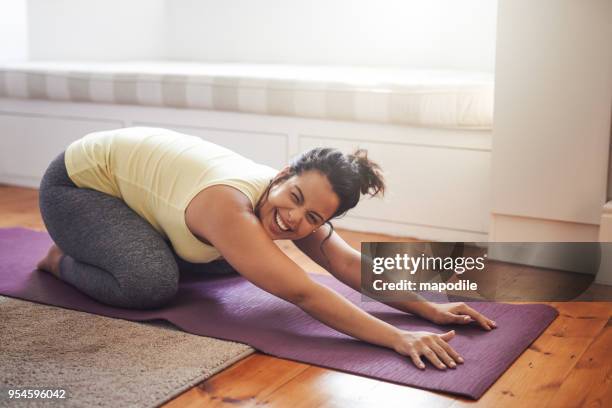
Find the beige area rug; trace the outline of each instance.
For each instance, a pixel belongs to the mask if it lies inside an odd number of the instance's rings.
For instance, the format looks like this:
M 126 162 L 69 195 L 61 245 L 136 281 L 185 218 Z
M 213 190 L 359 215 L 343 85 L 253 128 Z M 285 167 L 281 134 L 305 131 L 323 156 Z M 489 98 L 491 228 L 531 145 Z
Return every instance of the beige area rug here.
M 194 335 L 180 331 L 167 322 L 138 323 L 38 304 L 0 296 L 0 406 L 107 407 L 151 407 L 159 405 L 250 354 L 254 352 L 253 348 L 243 344 Z M 24 399 L 8 399 L 8 389 L 65 389 L 67 398 L 62 400 Z

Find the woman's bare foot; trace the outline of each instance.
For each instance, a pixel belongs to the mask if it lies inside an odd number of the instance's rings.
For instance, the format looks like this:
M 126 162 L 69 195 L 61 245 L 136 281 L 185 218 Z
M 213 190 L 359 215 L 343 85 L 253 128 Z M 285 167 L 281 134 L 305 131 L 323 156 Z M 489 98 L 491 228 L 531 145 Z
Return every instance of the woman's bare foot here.
M 37 268 L 51 273 L 55 276 L 59 278 L 59 266 L 62 255 L 64 255 L 63 251 L 55 244 L 50 247 L 50 248 L 46 256 L 37 264 Z

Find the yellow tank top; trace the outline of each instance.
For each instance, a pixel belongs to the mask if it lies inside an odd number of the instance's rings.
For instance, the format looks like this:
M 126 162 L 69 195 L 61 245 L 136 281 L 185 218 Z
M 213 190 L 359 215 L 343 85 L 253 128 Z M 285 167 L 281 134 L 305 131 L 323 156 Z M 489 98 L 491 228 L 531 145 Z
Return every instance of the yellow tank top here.
M 194 136 L 187 135 L 161 128 L 136 127 L 91 133 L 69 145 L 65 154 L 65 163 L 69 176 L 78 187 L 89 188 L 120 198 L 132 209 L 152 225 L 172 246 L 177 254 L 186 261 L 205 264 L 222 256 L 216 249 L 199 241 L 188 229 L 185 219 L 185 210 L 192 199 L 202 190 L 213 185 L 226 185 L 236 188 L 247 196 L 254 208 L 261 195 L 278 170 L 258 164 L 232 151 Z

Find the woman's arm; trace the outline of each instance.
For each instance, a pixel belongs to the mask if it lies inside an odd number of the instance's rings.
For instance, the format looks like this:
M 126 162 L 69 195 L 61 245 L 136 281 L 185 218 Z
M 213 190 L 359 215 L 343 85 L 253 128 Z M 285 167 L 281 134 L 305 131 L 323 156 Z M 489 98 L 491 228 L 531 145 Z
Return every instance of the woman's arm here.
M 198 223 L 198 233 L 214 245 L 240 274 L 257 286 L 300 307 L 306 312 L 327 325 L 343 333 L 370 343 L 390 348 L 404 355 L 410 356 L 416 365 L 423 368 L 419 355 L 424 355 L 439 368 L 454 367 L 455 361 L 461 362 L 460 356 L 444 341 L 453 337 L 454 333 L 449 332 L 442 335 L 422 332 L 413 333 L 400 330 L 368 314 L 332 290 L 314 281 L 276 246 L 267 235 L 256 216 L 252 212 L 248 199 L 239 191 L 227 186 L 214 186 L 205 190 L 206 198 L 199 201 L 200 208 L 195 209 L 201 216 Z
M 361 253 L 350 246 L 337 234 L 333 232 L 329 239 L 323 244 L 325 255 L 321 250 L 321 243 L 329 233 L 329 227 L 325 226 L 302 239 L 293 243 L 318 264 L 327 270 L 339 280 L 357 291 L 361 291 Z M 398 310 L 414 314 L 439 324 L 466 324 L 475 319 L 486 331 L 496 327 L 495 323 L 464 303 L 454 303 L 438 304 L 426 301 L 420 296 L 412 291 L 405 294 L 410 298 L 404 301 L 390 301 L 384 303 Z

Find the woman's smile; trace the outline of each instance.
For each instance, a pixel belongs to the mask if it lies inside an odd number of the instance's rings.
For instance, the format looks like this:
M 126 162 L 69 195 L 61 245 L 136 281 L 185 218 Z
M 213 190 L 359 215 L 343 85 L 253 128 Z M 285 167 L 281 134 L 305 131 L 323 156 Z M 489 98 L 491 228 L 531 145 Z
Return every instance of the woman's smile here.
M 276 209 L 275 214 L 275 220 L 277 225 L 282 232 L 287 232 L 291 230 L 291 229 L 288 225 L 284 223 L 280 215 L 280 213 L 278 209 Z
M 280 215 L 280 211 L 278 208 L 274 208 L 273 212 L 270 215 L 270 219 L 268 223 L 270 224 L 270 229 L 272 234 L 280 239 L 288 239 L 288 234 L 292 232 L 291 228 L 285 223 Z

